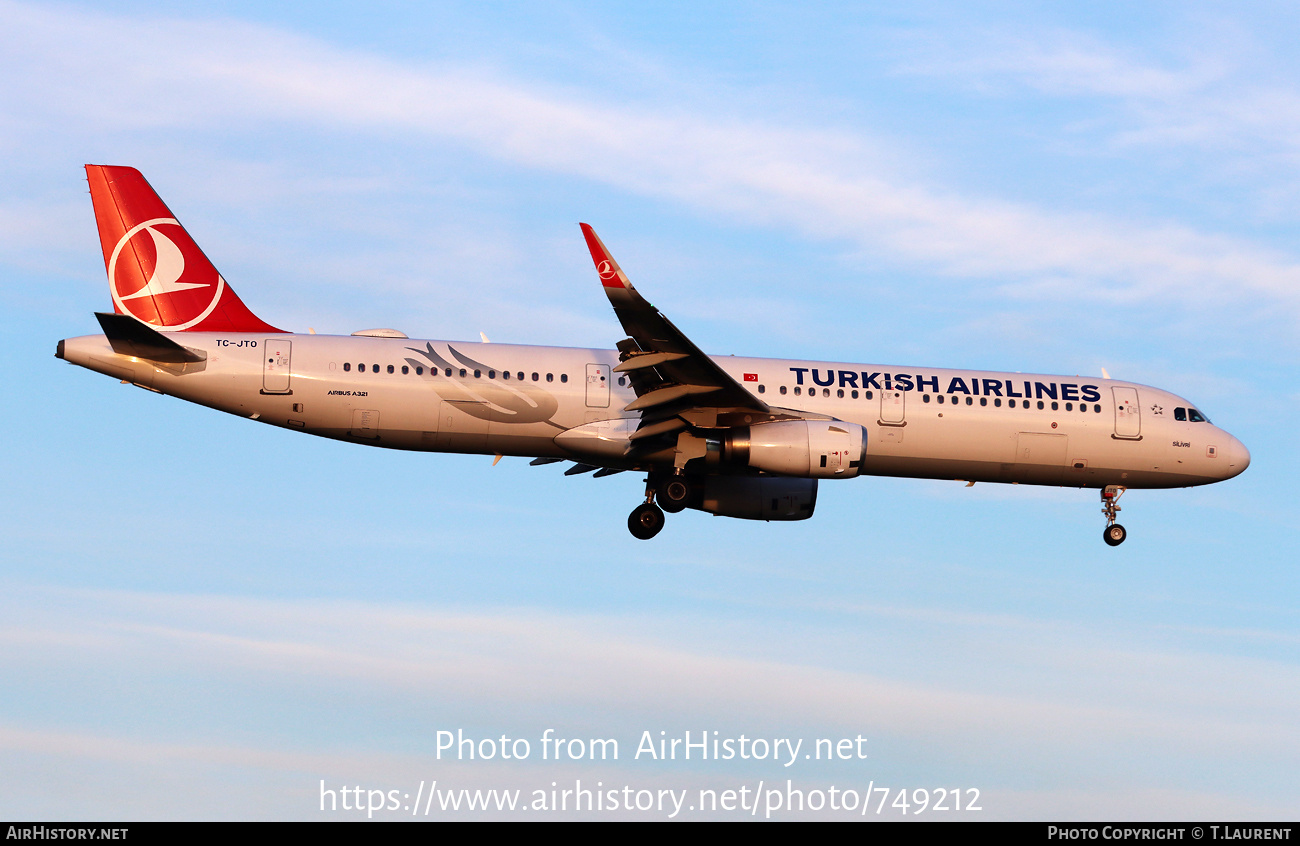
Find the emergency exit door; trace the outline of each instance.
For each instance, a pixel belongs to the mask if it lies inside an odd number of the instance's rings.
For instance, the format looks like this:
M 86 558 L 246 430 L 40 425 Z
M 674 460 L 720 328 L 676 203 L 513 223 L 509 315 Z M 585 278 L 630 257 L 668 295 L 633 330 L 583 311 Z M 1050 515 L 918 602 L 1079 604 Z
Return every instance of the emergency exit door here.
M 596 408 L 608 408 L 610 399 L 610 388 L 609 384 L 610 372 L 610 366 L 602 364 L 586 364 L 586 406 Z

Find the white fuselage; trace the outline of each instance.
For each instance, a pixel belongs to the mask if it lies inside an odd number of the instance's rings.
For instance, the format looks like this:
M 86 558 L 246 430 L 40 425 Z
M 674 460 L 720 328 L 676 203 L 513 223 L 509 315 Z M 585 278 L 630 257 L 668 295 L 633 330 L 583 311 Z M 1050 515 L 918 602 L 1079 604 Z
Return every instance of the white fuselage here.
M 207 357 L 197 364 L 162 364 L 115 353 L 101 334 L 62 341 L 59 354 L 70 362 L 172 396 L 264 422 L 317 435 L 396 449 L 585 459 L 616 467 L 621 463 L 608 444 L 557 435 L 598 421 L 639 418 L 622 409 L 637 397 L 615 368 L 620 358 L 615 351 L 377 337 L 184 332 L 170 337 Z M 1236 476 L 1250 463 L 1246 448 L 1233 436 L 1187 412 L 1193 404 L 1161 389 L 1106 379 L 718 356 L 716 363 L 766 404 L 862 424 L 868 434 L 863 474 L 1089 487 L 1165 488 L 1205 484 Z

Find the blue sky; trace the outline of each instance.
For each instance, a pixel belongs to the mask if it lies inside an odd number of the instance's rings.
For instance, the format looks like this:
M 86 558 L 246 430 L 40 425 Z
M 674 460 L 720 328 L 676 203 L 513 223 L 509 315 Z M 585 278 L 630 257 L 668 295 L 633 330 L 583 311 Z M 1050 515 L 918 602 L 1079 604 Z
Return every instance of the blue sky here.
M 0 4 L 0 265 L 7 394 L 0 572 L 0 815 L 36 818 L 318 818 L 319 782 L 413 791 L 422 778 L 453 787 L 531 788 L 577 779 L 648 788 L 730 788 L 792 778 L 801 787 L 979 788 L 984 818 L 1294 818 L 1300 746 L 1294 443 L 1300 279 L 1300 78 L 1297 15 L 1276 6 L 1151 5 L 857 7 L 442 4 L 426 8 L 305 4 Z M 276 326 L 329 333 L 391 325 L 417 337 L 608 347 L 622 335 L 595 278 L 576 223 L 591 222 L 639 289 L 709 352 L 1113 376 L 1186 395 L 1252 450 L 1246 474 L 1216 487 L 1127 494 L 1124 547 L 1106 548 L 1095 492 L 887 479 L 823 484 L 814 519 L 784 526 L 679 514 L 652 544 L 633 541 L 624 524 L 641 486 L 632 475 L 569 478 L 519 460 L 396 453 L 307 438 L 150 394 L 53 359 L 56 340 L 95 331 L 92 313 L 110 305 L 81 164 L 138 166 L 253 310 Z M 644 730 L 796 738 L 868 736 L 867 761 L 655 763 L 630 758 Z M 619 738 L 618 763 L 448 762 L 434 757 L 438 730 L 538 739 L 547 727 L 566 736 Z

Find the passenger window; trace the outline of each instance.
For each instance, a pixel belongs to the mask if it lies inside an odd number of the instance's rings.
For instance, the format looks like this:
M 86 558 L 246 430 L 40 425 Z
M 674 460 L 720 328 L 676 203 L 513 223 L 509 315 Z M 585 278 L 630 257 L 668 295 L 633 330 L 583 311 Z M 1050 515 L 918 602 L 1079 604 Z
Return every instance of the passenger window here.
M 496 375 L 494 370 L 489 370 L 488 373 L 488 378 L 491 379 L 495 379 L 495 375 Z
M 503 371 L 502 375 L 504 380 L 509 380 L 510 378 L 510 372 L 508 371 Z
M 467 375 L 467 370 L 462 367 L 459 371 L 459 376 L 464 379 Z M 478 375 L 476 370 L 476 376 Z
M 937 395 L 936 400 L 939 404 L 943 404 L 945 401 L 945 396 L 942 394 Z
M 1001 402 L 1002 402 L 1000 398 L 996 398 L 995 397 L 994 402 L 995 407 L 1001 407 Z
M 395 369 L 394 365 L 388 365 L 387 367 L 387 371 L 390 375 L 395 373 Z
M 787 387 L 783 385 L 784 386 L 780 386 L 779 391 L 780 394 L 783 395 L 787 394 Z
M 1073 410 L 1073 405 L 1070 401 L 1065 404 L 1065 410 L 1068 412 Z
M 1051 410 L 1055 411 L 1058 410 L 1058 404 L 1055 400 L 1051 404 Z
M 553 374 L 547 372 L 546 377 L 546 381 L 548 382 L 552 382 L 553 380 Z
M 801 387 L 797 386 L 794 389 L 794 394 L 797 396 L 801 395 L 801 391 L 802 391 Z
M 931 398 L 929 394 L 923 394 L 923 402 L 927 403 L 931 402 Z
M 985 397 L 981 397 L 980 400 L 980 405 L 983 406 L 987 406 L 988 402 L 987 398 Z
M 830 392 L 828 388 L 827 389 L 823 389 L 823 397 L 828 398 L 829 398 L 830 394 Z
M 965 401 L 968 406 L 973 404 L 973 398 L 969 396 L 965 397 Z
M 1174 410 L 1174 418 L 1176 421 L 1185 422 L 1187 421 L 1186 409 L 1182 407 L 1176 407 Z
M 837 397 L 839 398 L 843 398 L 845 394 L 843 389 L 838 389 L 837 392 Z
M 1038 401 L 1037 402 L 1037 408 L 1042 411 L 1045 407 L 1044 401 L 1040 400 Z
M 345 372 L 349 372 L 351 369 L 351 363 L 344 362 L 343 369 Z M 1178 411 L 1182 412 L 1182 409 L 1178 409 Z
M 536 382 L 539 381 L 539 374 L 536 372 L 532 372 L 531 377 L 532 381 Z
M 474 377 L 477 378 L 481 378 L 482 375 L 481 370 L 475 368 L 474 373 Z
M 1095 404 L 1097 405 L 1094 405 L 1094 412 L 1097 413 L 1101 413 L 1101 407 L 1099 404 Z
M 526 375 L 522 372 L 518 372 L 517 375 L 517 379 L 521 381 L 523 381 Z
M 762 394 L 765 393 L 765 385 L 761 384 L 758 387 L 758 393 Z
M 416 366 L 416 375 L 423 375 L 423 366 Z M 431 376 L 434 372 L 431 369 Z
M 857 390 L 851 390 L 851 398 L 853 399 L 857 399 L 859 395 Z
M 567 383 L 568 379 L 566 374 L 561 374 L 560 379 L 561 383 Z
M 401 369 L 403 375 L 405 375 L 409 374 L 409 368 L 407 365 L 403 365 Z
M 625 376 L 619 376 L 617 384 L 621 387 L 625 385 Z M 761 393 L 761 387 L 760 390 Z
M 869 400 L 873 399 L 873 391 L 868 390 L 864 392 L 865 399 Z

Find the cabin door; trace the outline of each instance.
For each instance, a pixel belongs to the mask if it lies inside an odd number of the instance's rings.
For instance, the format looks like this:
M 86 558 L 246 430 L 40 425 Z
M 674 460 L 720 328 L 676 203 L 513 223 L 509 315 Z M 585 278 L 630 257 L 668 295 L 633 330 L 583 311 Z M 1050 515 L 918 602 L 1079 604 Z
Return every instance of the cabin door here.
M 1138 396 L 1135 388 L 1127 387 L 1112 387 L 1115 404 L 1115 437 L 1127 439 L 1140 439 L 1141 433 L 1140 408 L 1138 404 Z
M 265 339 L 263 350 L 264 378 L 262 394 L 290 394 L 291 341 L 284 339 Z

